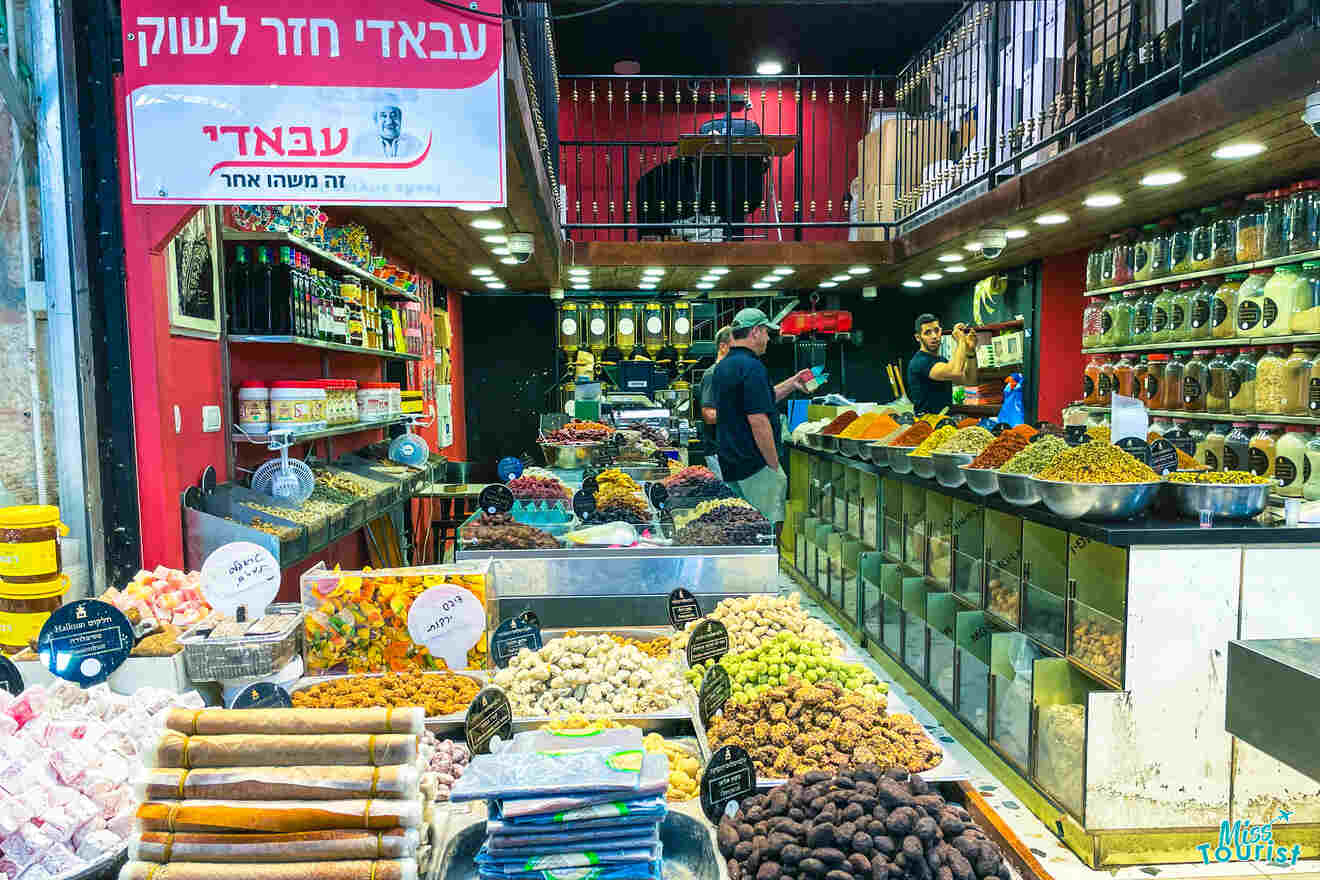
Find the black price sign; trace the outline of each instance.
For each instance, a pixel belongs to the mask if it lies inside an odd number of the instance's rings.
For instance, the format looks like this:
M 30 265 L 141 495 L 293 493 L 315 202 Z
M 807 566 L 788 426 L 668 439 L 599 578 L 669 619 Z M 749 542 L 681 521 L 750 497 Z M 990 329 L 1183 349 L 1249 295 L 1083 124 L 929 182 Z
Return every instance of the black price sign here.
M 688 623 L 698 620 L 703 616 L 701 608 L 697 599 L 690 591 L 684 588 L 676 588 L 670 592 L 668 603 L 668 614 L 671 625 L 677 630 L 683 630 Z
M 1179 427 L 1175 427 L 1163 434 L 1163 439 L 1168 442 L 1176 449 L 1181 450 L 1185 455 L 1192 456 L 1195 454 L 1195 441 L 1188 432 Z
M 464 731 L 466 744 L 473 755 L 488 753 L 491 740 L 497 735 L 504 739 L 509 739 L 512 735 L 512 709 L 507 697 L 499 688 L 491 686 L 481 690 L 469 705 L 464 722 Z
M 713 719 L 723 708 L 732 694 L 732 684 L 727 672 L 721 665 L 716 664 L 708 670 L 701 680 L 698 695 L 698 703 L 699 715 L 703 725 L 709 727 Z
M 1064 438 L 1068 445 L 1074 447 L 1079 446 L 1090 441 L 1090 437 L 1087 431 L 1087 425 L 1073 425 L 1065 427 Z
M 1044 431 L 1039 431 L 1031 437 L 1028 442 L 1033 443 L 1043 441 L 1046 437 L 1055 436 Z
M 1037 431 L 1043 431 L 1049 428 L 1056 427 L 1049 420 L 1039 420 L 1033 424 Z
M 501 483 L 487 485 L 479 494 L 479 507 L 488 514 L 503 513 L 512 509 L 514 502 L 514 496 L 508 486 Z
M 738 804 L 756 791 L 756 768 L 746 750 L 737 746 L 723 746 L 715 752 L 702 773 L 699 790 L 699 795 L 702 809 L 708 820 L 716 825 L 725 814 L 730 803 L 736 808 Z
M 655 482 L 647 484 L 646 491 L 653 507 L 657 510 L 662 510 L 666 508 L 669 497 L 668 489 L 661 483 Z
M 910 412 L 899 413 L 895 418 L 895 420 L 898 424 L 905 425 L 911 425 L 915 423 L 915 416 Z
M 259 682 L 249 687 L 245 688 L 237 694 L 231 702 L 229 708 L 234 710 L 251 709 L 293 708 L 290 694 L 283 688 L 271 682 Z
M 535 651 L 540 649 L 543 643 L 539 622 L 533 624 L 520 617 L 508 618 L 499 625 L 491 636 L 489 649 L 492 659 L 499 668 L 505 668 L 511 660 L 525 647 Z
M 596 509 L 595 496 L 594 490 L 588 491 L 585 487 L 575 493 L 572 499 L 572 507 L 574 512 L 580 519 L 585 520 L 589 519 Z
M 539 617 L 535 612 L 530 609 L 527 609 L 518 616 L 518 619 L 529 625 L 540 627 Z
M 1129 437 L 1118 440 L 1115 445 L 1132 455 L 1144 464 L 1150 464 L 1150 447 L 1144 439 L 1133 437 Z
M 105 681 L 128 657 L 135 643 L 133 628 L 124 614 L 117 608 L 100 600 L 80 600 L 56 609 L 42 626 L 38 639 L 38 653 L 42 661 L 53 675 L 85 688 Z
M 592 467 L 585 470 L 580 490 L 589 492 L 593 494 L 597 491 L 598 487 L 597 475 L 601 472 L 599 468 Z
M 0 653 L 0 688 L 15 696 L 21 693 L 24 689 L 24 682 L 15 664 L 7 657 Z
M 1166 439 L 1159 438 L 1149 445 L 1148 464 L 1158 474 L 1165 475 L 1178 469 L 1177 449 Z
M 726 627 L 719 620 L 705 619 L 696 625 L 692 631 L 685 653 L 689 667 L 709 661 L 717 661 L 729 651 L 729 638 Z
M 1009 430 L 1011 426 L 1004 422 L 999 422 L 992 426 L 990 430 L 993 435 L 997 437 Z

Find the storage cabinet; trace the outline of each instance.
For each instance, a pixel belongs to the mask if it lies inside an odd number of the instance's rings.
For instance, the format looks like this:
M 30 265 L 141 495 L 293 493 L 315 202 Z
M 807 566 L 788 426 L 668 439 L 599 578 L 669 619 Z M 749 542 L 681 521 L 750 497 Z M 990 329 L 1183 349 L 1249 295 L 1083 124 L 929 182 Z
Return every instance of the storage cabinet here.
M 1009 513 L 988 508 L 985 515 L 985 545 L 984 556 L 986 568 L 986 609 L 1003 623 L 1012 628 L 1018 627 L 1021 598 L 1023 520 Z
M 1029 521 L 1023 521 L 1023 581 L 1021 630 L 1048 648 L 1061 654 L 1067 649 L 1067 580 L 1068 536 L 1066 532 Z
M 905 519 L 903 513 L 904 490 L 905 484 L 895 479 L 881 479 L 881 504 L 883 512 L 882 533 L 883 550 L 894 560 L 902 559 L 905 545 Z
M 1126 597 L 1127 550 L 1073 535 L 1070 541 L 1068 560 L 1070 611 L 1067 655 L 1120 687 L 1124 680 Z
M 951 589 L 952 558 L 951 538 L 952 526 L 952 497 L 938 491 L 929 491 L 926 495 L 926 528 L 927 552 L 925 572 L 932 586 L 947 591 Z
M 952 557 L 952 590 L 966 605 L 975 608 L 983 608 L 984 570 L 984 530 L 986 509 L 977 503 L 954 499 L 952 509 L 951 547 Z

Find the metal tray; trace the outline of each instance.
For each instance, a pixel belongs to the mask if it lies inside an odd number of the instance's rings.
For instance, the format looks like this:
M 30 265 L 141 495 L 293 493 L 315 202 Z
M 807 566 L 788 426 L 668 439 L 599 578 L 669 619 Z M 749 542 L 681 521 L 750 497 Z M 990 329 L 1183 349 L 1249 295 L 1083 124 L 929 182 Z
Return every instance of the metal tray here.
M 831 435 L 819 434 L 820 448 L 825 451 L 833 452 L 837 452 L 839 448 L 839 438 L 835 435 Z
M 190 680 L 202 682 L 212 682 L 238 678 L 261 677 L 271 675 L 283 669 L 300 650 L 304 623 L 304 609 L 300 603 L 275 603 L 265 608 L 265 613 L 288 615 L 291 619 L 282 632 L 268 636 L 242 636 L 214 641 L 194 636 L 194 632 L 204 626 L 210 617 L 188 628 L 177 640 L 183 648 L 185 666 Z
M 872 462 L 878 466 L 885 467 L 889 467 L 889 460 L 888 447 L 877 443 L 869 443 L 864 448 Z
M 347 678 L 365 678 L 383 677 L 387 673 L 352 673 L 310 676 L 306 676 L 300 679 L 289 688 L 290 695 L 329 681 Z M 466 714 L 466 708 L 462 711 L 442 716 L 431 716 L 424 719 L 425 726 L 430 730 L 445 729 L 463 726 Z M 474 680 L 482 687 L 489 683 L 489 677 L 484 671 L 474 670 L 452 670 L 447 672 L 437 671 L 422 673 L 429 675 L 449 674 L 458 675 Z

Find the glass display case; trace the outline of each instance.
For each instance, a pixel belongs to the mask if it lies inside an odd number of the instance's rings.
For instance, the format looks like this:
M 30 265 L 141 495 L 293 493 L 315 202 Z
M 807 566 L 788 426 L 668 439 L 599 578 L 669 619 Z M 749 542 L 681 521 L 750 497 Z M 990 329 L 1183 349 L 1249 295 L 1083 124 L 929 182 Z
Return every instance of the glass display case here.
M 835 529 L 841 532 L 848 532 L 848 474 L 855 470 L 840 463 L 833 463 L 832 468 L 832 477 L 831 481 L 832 493 L 832 516 Z
M 836 529 L 829 535 L 826 553 L 827 557 L 827 576 L 824 591 L 830 603 L 837 607 L 841 607 L 844 576 L 842 560 L 843 556 L 843 543 L 846 537 L 843 533 Z
M 985 508 L 977 503 L 955 499 L 953 503 L 952 538 L 952 590 L 967 605 L 973 608 L 983 608 Z
M 955 616 L 955 641 L 957 661 L 957 698 L 955 710 L 960 719 L 983 738 L 989 738 L 990 673 L 991 637 L 997 630 L 991 618 L 984 611 L 962 611 Z
M 1070 617 L 1068 656 L 1121 687 L 1124 679 L 1124 621 L 1126 617 L 1126 582 L 1128 558 L 1127 550 L 1074 535 L 1070 540 L 1068 558 Z
M 927 629 L 925 620 L 927 585 L 924 577 L 903 577 L 902 582 L 903 639 L 902 661 L 917 678 L 923 681 L 927 681 Z
M 1031 756 L 1032 680 L 1034 663 L 1044 655 L 1043 649 L 1021 632 L 1002 632 L 991 634 L 991 685 L 994 708 L 990 742 L 1020 772 L 1027 773 Z
M 902 483 L 903 501 L 904 545 L 902 559 L 911 570 L 924 573 L 927 545 L 926 541 L 925 510 L 927 490 L 917 485 Z
M 806 515 L 803 520 L 802 525 L 797 536 L 797 551 L 796 566 L 798 571 L 808 583 L 814 583 L 815 543 L 815 532 L 819 525 L 819 518 L 813 515 Z
M 847 518 L 846 533 L 860 541 L 861 537 L 861 491 L 860 480 L 863 472 L 856 468 L 847 466 L 845 480 L 845 493 L 847 508 Z
M 887 563 L 880 552 L 866 551 L 859 554 L 859 577 L 860 605 L 858 625 L 868 640 L 879 644 L 883 642 L 883 585 L 887 578 L 899 578 L 897 564 Z
M 928 491 L 926 495 L 926 514 L 925 518 L 927 545 L 926 564 L 924 570 L 932 585 L 947 592 L 951 588 L 952 553 L 951 542 L 953 497 L 937 491 Z
M 859 561 L 863 549 L 861 543 L 857 538 L 845 535 L 842 539 L 842 576 L 840 590 L 840 608 L 845 618 L 855 626 L 859 623 L 859 600 L 858 589 L 860 565 Z
M 882 532 L 883 550 L 892 559 L 898 560 L 903 558 L 904 542 L 904 519 L 903 514 L 904 484 L 899 481 L 891 479 L 882 479 L 881 484 L 882 493 L 881 500 L 883 513 L 882 518 Z
M 1013 628 L 1018 626 L 1021 600 L 1022 548 L 1023 520 L 1012 514 L 987 508 L 985 516 L 984 555 L 986 570 L 986 609 L 1004 623 Z
M 820 518 L 823 500 L 823 486 L 825 481 L 825 474 L 828 462 L 812 455 L 809 459 L 808 472 L 808 492 L 806 502 L 806 511 L 810 516 Z
M 1090 692 L 1104 689 L 1062 658 L 1043 658 L 1034 663 L 1034 757 L 1032 778 L 1041 788 L 1080 822 L 1084 815 L 1086 709 Z
M 869 550 L 879 549 L 879 521 L 880 479 L 870 472 L 860 472 L 858 500 L 858 520 L 860 524 L 859 536 L 862 543 Z
M 832 526 L 825 521 L 817 526 L 815 533 L 814 563 L 810 574 L 813 586 L 823 593 L 827 593 L 828 587 L 828 543 L 833 531 Z
M 1021 630 L 1061 655 L 1067 649 L 1067 628 L 1066 621 L 1068 537 L 1066 532 L 1029 521 L 1023 521 L 1023 581 Z
M 950 593 L 930 592 L 927 597 L 926 621 L 928 630 L 928 657 L 929 683 L 935 694 L 950 707 L 956 706 L 955 664 L 956 644 L 956 616 L 961 607 L 957 599 Z
M 902 661 L 904 641 L 903 631 L 904 615 L 902 608 L 902 597 L 903 577 L 900 567 L 892 563 L 894 574 L 882 577 L 881 586 L 881 597 L 882 619 L 881 623 L 882 639 L 881 643 L 886 652 L 896 659 Z

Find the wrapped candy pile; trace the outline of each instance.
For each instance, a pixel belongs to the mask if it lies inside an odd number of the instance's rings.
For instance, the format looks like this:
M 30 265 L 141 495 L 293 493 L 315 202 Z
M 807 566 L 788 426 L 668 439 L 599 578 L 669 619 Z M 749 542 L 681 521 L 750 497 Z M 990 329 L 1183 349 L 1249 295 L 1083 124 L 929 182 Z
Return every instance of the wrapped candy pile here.
M 139 754 L 157 738 L 161 715 L 172 707 L 201 708 L 204 701 L 194 692 L 182 695 L 145 687 L 130 697 L 115 695 L 103 684 L 85 690 L 65 681 L 48 686 L 32 686 L 16 697 L 0 689 L 0 874 L 32 880 L 42 880 L 76 871 L 103 856 L 120 850 L 134 830 L 136 803 L 131 778 L 141 769 Z
M 122 591 L 111 588 L 98 598 L 111 604 L 123 612 L 135 623 L 149 617 L 164 625 L 169 623 L 184 628 L 203 619 L 212 611 L 200 592 L 200 572 L 186 572 L 159 566 L 151 572 L 140 570 Z

